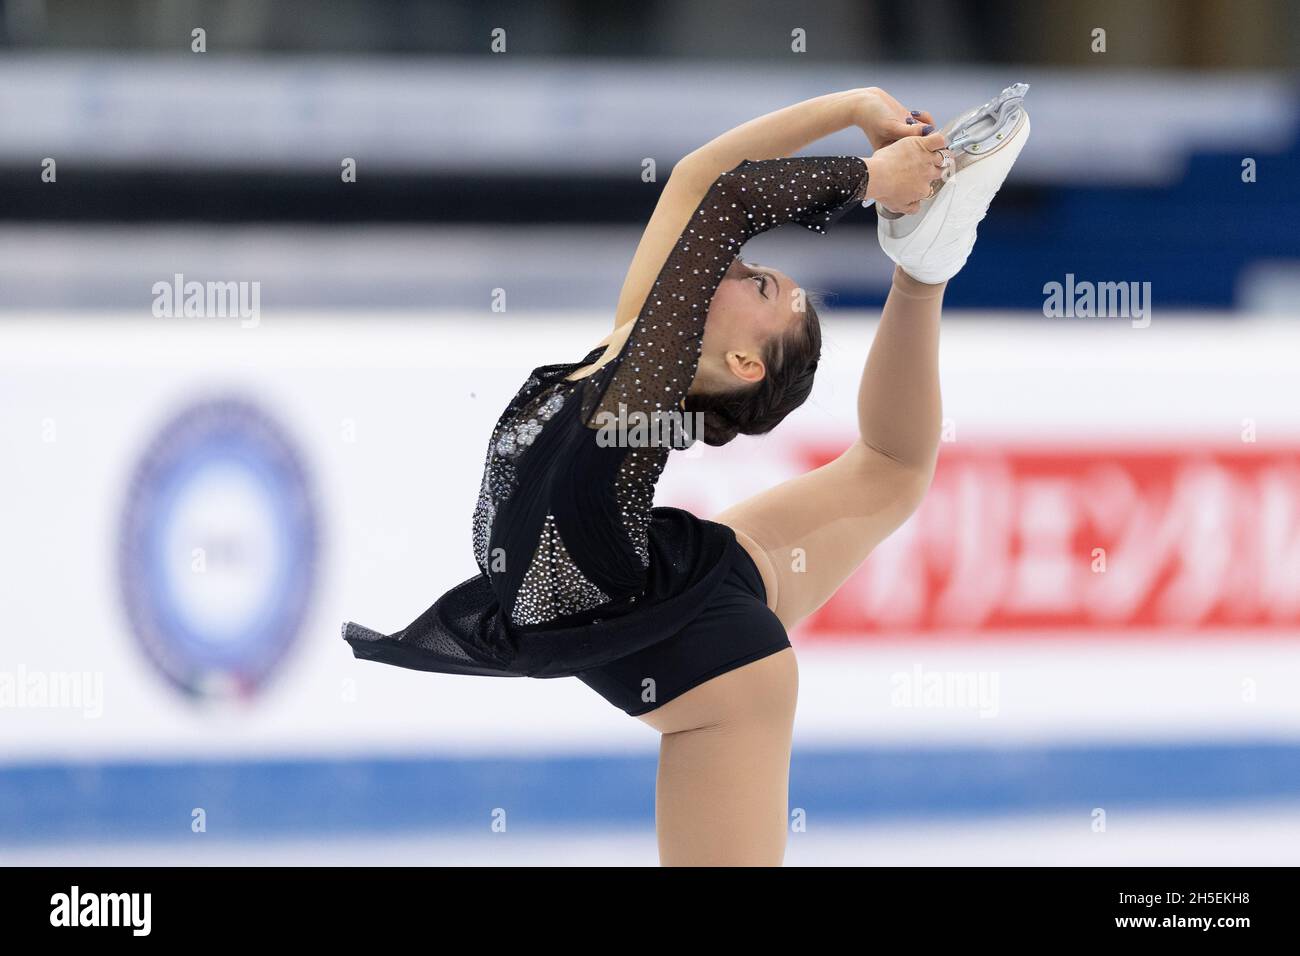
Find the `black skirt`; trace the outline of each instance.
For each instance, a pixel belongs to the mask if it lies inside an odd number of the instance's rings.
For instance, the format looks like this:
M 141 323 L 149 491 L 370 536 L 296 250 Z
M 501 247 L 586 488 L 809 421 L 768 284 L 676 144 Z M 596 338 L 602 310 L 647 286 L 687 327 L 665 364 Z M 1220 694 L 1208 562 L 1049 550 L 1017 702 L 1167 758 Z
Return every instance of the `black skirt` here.
M 648 537 L 650 560 L 645 590 L 620 602 L 603 605 L 584 615 L 526 627 L 514 626 L 507 621 L 487 577 L 481 573 L 449 590 L 405 629 L 387 635 L 348 621 L 342 633 L 356 657 L 424 671 L 482 676 L 551 678 L 571 676 L 615 661 L 676 635 L 700 614 L 728 576 L 738 549 L 732 529 L 675 508 L 653 508 Z

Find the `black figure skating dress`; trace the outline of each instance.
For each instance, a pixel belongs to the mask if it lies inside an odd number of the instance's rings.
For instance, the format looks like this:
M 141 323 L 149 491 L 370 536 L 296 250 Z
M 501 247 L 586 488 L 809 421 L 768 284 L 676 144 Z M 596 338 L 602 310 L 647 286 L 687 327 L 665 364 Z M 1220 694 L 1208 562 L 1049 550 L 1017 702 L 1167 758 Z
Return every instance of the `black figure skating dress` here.
M 866 192 L 867 168 L 856 156 L 744 161 L 715 181 L 671 250 L 619 355 L 587 377 L 568 381 L 570 373 L 596 361 L 605 351 L 599 347 L 577 362 L 537 367 L 507 406 L 490 436 L 480 494 L 473 516 L 473 553 L 480 572 L 443 595 L 408 627 L 388 636 L 348 622 L 343 633 L 357 657 L 418 669 L 455 674 L 546 677 L 577 676 L 610 683 L 600 672 L 671 639 L 699 673 L 677 676 L 682 687 L 734 660 L 751 659 L 763 648 L 737 647 L 704 661 L 687 638 L 696 618 L 715 619 L 729 630 L 745 630 L 735 613 L 741 591 L 765 613 L 763 647 L 788 646 L 783 630 L 762 601 L 761 580 L 730 528 L 677 509 L 653 506 L 654 488 L 675 441 L 609 441 L 612 422 L 637 423 L 679 411 L 697 370 L 707 313 L 715 291 L 746 239 L 792 221 L 821 233 Z M 596 688 L 630 712 L 649 710 L 602 686 Z

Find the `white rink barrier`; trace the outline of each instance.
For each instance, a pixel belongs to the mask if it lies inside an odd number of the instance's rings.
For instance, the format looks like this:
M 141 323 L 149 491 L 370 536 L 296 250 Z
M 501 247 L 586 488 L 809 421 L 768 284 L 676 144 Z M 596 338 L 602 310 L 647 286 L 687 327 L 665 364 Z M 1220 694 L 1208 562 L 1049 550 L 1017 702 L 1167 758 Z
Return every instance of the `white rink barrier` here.
M 580 356 L 609 329 L 605 318 L 355 315 L 266 315 L 255 328 L 231 320 L 37 316 L 0 323 L 1 555 L 0 760 L 175 759 L 285 755 L 651 752 L 656 738 L 574 681 L 491 680 L 418 674 L 354 660 L 337 634 L 345 618 L 390 631 L 409 622 L 445 589 L 474 573 L 469 530 L 489 428 L 530 367 Z M 1294 325 L 1160 316 L 1145 330 L 1122 321 L 1017 319 L 962 315 L 947 322 L 942 357 L 948 440 L 931 498 L 834 601 L 794 636 L 803 674 L 798 735 L 807 746 L 962 746 L 1299 738 L 1300 620 L 1300 406 L 1293 377 L 1300 336 Z M 659 500 L 707 514 L 819 462 L 853 440 L 856 381 L 871 337 L 871 316 L 839 314 L 826 325 L 827 355 L 813 399 L 773 435 L 677 455 L 665 475 Z

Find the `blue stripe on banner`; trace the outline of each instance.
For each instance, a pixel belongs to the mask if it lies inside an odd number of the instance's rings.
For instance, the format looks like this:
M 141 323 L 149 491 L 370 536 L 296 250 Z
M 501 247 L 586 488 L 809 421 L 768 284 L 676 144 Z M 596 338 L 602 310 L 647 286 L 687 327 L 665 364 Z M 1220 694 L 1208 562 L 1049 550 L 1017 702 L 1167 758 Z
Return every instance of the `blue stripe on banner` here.
M 654 755 L 521 758 L 453 758 L 242 760 L 199 762 L 139 762 L 25 765 L 0 768 L 0 842 L 12 844 L 70 839 L 165 838 L 189 834 L 192 810 L 205 810 L 208 835 L 234 837 L 481 828 L 497 807 L 507 810 L 512 829 L 555 825 L 652 827 L 653 823 Z M 1300 745 L 1252 744 L 1045 748 L 1041 749 L 819 750 L 796 752 L 792 765 L 791 804 L 812 814 L 866 820 L 903 816 L 952 816 L 1134 807 L 1160 807 L 1300 800 Z

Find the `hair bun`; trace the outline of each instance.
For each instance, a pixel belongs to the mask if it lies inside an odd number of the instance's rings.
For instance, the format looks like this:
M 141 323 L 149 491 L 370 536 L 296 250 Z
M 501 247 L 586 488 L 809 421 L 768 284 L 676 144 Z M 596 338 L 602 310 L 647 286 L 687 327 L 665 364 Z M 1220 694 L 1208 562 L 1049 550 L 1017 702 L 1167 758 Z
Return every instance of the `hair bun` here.
M 721 410 L 708 410 L 700 412 L 703 422 L 703 434 L 698 437 L 710 446 L 723 446 L 732 440 L 740 433 L 741 423 L 735 422 Z
M 818 315 L 810 305 L 803 323 L 793 332 L 767 348 L 767 374 L 752 387 L 720 393 L 687 394 L 684 406 L 686 412 L 700 416 L 695 420 L 703 425 L 697 438 L 712 446 L 725 445 L 739 434 L 759 435 L 771 431 L 792 411 L 804 403 L 811 392 L 821 350 L 821 339 Z

